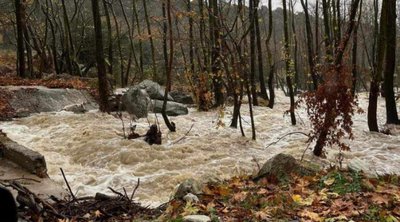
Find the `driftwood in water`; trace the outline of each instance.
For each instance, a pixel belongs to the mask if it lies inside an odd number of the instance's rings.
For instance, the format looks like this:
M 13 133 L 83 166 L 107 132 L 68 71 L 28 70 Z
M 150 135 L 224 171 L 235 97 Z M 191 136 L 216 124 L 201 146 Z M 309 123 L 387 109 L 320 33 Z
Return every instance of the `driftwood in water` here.
M 156 144 L 161 145 L 162 141 L 162 134 L 159 128 L 156 124 L 152 124 L 149 129 L 146 133 L 145 135 L 141 135 L 135 132 L 136 126 L 136 125 L 130 127 L 130 132 L 127 137 L 127 139 L 135 139 L 139 138 L 144 137 L 144 140 L 150 145 Z
M 154 124 L 150 126 L 150 128 L 147 132 L 145 136 L 145 140 L 147 143 L 151 145 L 156 144 L 160 145 L 162 142 L 162 134 L 157 125 Z

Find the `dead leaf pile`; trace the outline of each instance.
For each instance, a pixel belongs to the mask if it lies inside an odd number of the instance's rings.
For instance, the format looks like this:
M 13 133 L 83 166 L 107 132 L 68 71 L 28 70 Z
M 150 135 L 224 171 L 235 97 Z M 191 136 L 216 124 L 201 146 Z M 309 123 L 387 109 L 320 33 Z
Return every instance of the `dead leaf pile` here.
M 366 178 L 362 173 L 349 172 L 335 169 L 331 169 L 320 173 L 312 177 L 294 177 L 292 181 L 285 184 L 274 184 L 264 179 L 255 182 L 248 176 L 236 177 L 222 183 L 209 183 L 203 189 L 203 194 L 199 196 L 200 203 L 186 203 L 180 200 L 173 200 L 162 217 L 167 218 L 173 218 L 178 219 L 189 214 L 202 214 L 210 216 L 213 221 L 288 221 L 296 220 L 301 221 L 326 221 L 330 222 L 341 221 L 372 221 L 395 222 L 400 221 L 400 177 L 391 175 L 385 176 L 375 179 Z

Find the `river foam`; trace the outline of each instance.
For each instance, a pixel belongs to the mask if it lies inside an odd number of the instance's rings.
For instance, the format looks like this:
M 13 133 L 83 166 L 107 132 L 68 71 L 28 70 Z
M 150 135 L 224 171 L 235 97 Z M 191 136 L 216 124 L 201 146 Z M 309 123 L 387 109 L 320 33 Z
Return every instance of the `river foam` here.
M 289 117 L 283 114 L 288 108 L 288 99 L 278 92 L 277 104 L 273 110 L 263 107 L 254 107 L 257 136 L 257 141 L 252 141 L 247 103 L 242 106 L 243 123 L 247 137 L 241 137 L 240 130 L 229 128 L 232 111 L 232 107 L 227 107 L 223 111 L 201 112 L 191 109 L 189 115 L 170 118 L 177 124 L 177 133 L 169 133 L 160 116 L 158 117 L 163 134 L 163 145 L 150 146 L 142 140 L 126 140 L 122 138 L 121 120 L 113 116 L 93 111 L 83 114 L 75 114 L 68 112 L 43 113 L 9 122 L 1 122 L 0 127 L 12 139 L 43 154 L 47 162 L 49 175 L 60 184 L 64 183 L 59 168 L 63 168 L 73 189 L 79 196 L 92 195 L 97 192 L 108 192 L 108 186 L 121 191 L 123 187 L 129 192 L 135 187 L 138 177 L 141 183 L 136 195 L 137 199 L 145 203 L 156 205 L 169 200 L 173 190 L 179 183 L 188 178 L 197 178 L 203 181 L 224 179 L 235 175 L 255 172 L 258 164 L 262 163 L 275 154 L 285 152 L 300 157 L 307 145 L 304 135 L 296 134 L 286 137 L 277 143 L 265 148 L 281 136 L 294 131 L 308 132 L 309 126 L 304 108 L 296 111 L 299 125 L 291 126 Z M 394 136 L 368 132 L 366 113 L 355 115 L 354 126 L 355 139 L 349 142 L 352 152 L 344 152 L 345 162 L 356 157 L 368 163 L 379 173 L 400 173 L 400 128 L 393 127 Z M 149 127 L 146 118 L 136 122 L 138 134 L 144 134 Z M 328 149 L 328 160 L 320 162 L 334 164 L 338 149 Z M 379 122 L 384 123 L 384 102 L 379 100 Z M 366 110 L 367 102 L 367 95 L 363 93 L 360 97 L 360 106 Z M 321 161 L 311 156 L 311 151 L 306 151 L 306 158 Z M 150 122 L 156 122 L 154 114 L 149 117 Z M 130 121 L 125 116 L 125 125 Z M 226 125 L 218 124 L 219 120 Z M 191 132 L 187 133 L 192 126 Z

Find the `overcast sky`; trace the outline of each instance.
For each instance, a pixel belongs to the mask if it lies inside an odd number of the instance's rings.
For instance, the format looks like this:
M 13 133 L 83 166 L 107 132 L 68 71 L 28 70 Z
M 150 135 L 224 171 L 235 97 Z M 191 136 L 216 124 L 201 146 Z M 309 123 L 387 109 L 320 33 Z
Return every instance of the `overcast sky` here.
M 282 0 L 272 0 L 272 5 L 273 9 L 280 7 L 282 7 Z M 302 9 L 300 2 L 301 1 L 294 1 L 296 2 L 295 7 L 296 11 L 301 11 Z M 268 5 L 268 0 L 261 0 L 261 4 Z

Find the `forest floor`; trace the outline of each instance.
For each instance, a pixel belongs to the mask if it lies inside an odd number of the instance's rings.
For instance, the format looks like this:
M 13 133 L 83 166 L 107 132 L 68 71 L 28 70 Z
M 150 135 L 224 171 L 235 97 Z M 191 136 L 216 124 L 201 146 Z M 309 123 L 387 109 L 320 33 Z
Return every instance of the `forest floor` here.
M 338 221 L 373 221 L 394 222 L 400 220 L 400 176 L 389 175 L 371 179 L 366 177 L 361 173 L 340 170 L 332 168 L 321 172 L 315 176 L 295 177 L 289 182 L 282 184 L 274 184 L 265 179 L 256 182 L 247 176 L 236 177 L 221 183 L 208 183 L 203 190 L 204 194 L 200 196 L 200 202 L 194 203 L 175 200 L 170 202 L 162 218 L 176 218 L 171 221 L 181 221 L 182 216 L 193 214 L 202 214 L 210 216 L 213 221 L 327 221 L 331 222 Z
M 61 201 L 53 205 L 52 212 L 45 214 L 37 215 L 33 211 L 25 212 L 25 218 L 39 218 L 49 221 L 69 222 L 78 221 L 168 221 L 179 222 L 184 221 L 183 217 L 187 215 L 208 215 L 212 221 L 230 222 L 237 221 L 305 221 L 322 222 L 368 221 L 395 222 L 400 221 L 400 176 L 388 175 L 377 178 L 368 178 L 361 173 L 353 172 L 333 168 L 322 171 L 315 176 L 294 176 L 290 181 L 279 184 L 270 182 L 266 177 L 256 182 L 249 176 L 235 177 L 225 181 L 216 183 L 207 183 L 204 187 L 198 202 L 187 202 L 182 200 L 174 199 L 156 209 L 145 208 L 131 201 L 127 194 L 119 194 L 114 199 L 82 198 L 77 200 Z

